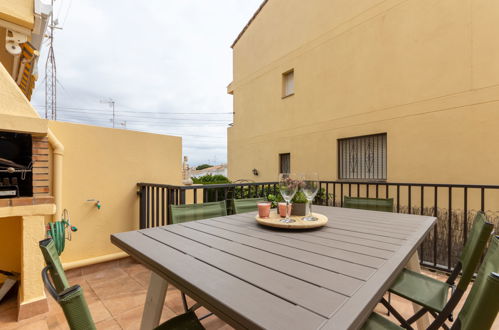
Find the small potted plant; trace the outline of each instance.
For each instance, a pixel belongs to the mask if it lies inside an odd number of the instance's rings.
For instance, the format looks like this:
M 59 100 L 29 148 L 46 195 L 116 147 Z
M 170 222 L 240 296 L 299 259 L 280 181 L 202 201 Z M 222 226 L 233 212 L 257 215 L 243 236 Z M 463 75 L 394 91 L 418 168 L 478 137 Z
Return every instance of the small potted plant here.
M 283 199 L 281 195 L 279 194 L 275 195 L 273 194 L 269 194 L 267 197 L 267 201 L 271 202 L 271 208 L 276 208 L 279 202 L 283 202 Z
M 307 212 L 307 200 L 305 195 L 302 191 L 298 191 L 295 195 L 292 200 L 293 206 L 291 210 L 291 214 L 294 215 L 301 216 L 305 216 Z
M 293 198 L 291 202 L 291 215 L 305 216 L 307 211 L 306 205 L 307 207 L 307 200 L 303 192 L 298 191 Z M 279 204 L 284 202 L 284 200 L 280 194 L 274 195 L 269 193 L 267 200 L 272 203 L 272 208 L 276 208 Z M 285 216 L 285 208 L 283 207 L 279 212 L 281 216 Z

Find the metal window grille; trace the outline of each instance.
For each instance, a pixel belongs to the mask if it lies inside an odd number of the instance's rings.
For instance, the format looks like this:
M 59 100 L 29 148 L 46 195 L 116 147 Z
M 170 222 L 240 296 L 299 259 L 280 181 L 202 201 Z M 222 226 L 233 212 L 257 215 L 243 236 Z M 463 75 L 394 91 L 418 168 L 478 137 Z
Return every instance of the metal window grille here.
M 343 139 L 338 139 L 338 157 L 339 179 L 377 180 L 387 180 L 387 133 Z
M 279 154 L 280 165 L 279 166 L 279 173 L 290 173 L 291 168 L 290 159 L 290 153 L 285 153 L 283 154 Z

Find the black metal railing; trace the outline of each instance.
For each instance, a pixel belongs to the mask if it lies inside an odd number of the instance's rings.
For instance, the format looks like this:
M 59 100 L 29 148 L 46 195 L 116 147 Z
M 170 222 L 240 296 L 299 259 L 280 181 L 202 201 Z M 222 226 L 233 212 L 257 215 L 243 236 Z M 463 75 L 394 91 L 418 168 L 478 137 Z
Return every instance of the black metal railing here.
M 467 239 L 473 218 L 478 211 L 483 211 L 497 229 L 499 222 L 499 186 L 485 185 L 375 182 L 341 181 L 321 181 L 319 192 L 313 204 L 342 207 L 344 196 L 375 198 L 392 198 L 394 202 L 394 212 L 435 216 L 439 220 L 420 247 L 419 253 L 422 265 L 439 270 L 450 271 L 456 262 Z M 231 199 L 262 197 L 278 193 L 278 182 L 260 182 L 258 183 L 241 183 L 183 186 L 143 183 L 138 183 L 140 200 L 140 229 L 170 224 L 170 205 L 210 202 Z
M 403 183 L 343 181 L 321 181 L 320 185 L 323 197 L 318 203 L 325 205 L 343 207 L 343 196 L 374 198 L 393 198 L 394 204 L 394 212 L 433 216 L 437 218 L 437 223 L 420 247 L 419 253 L 422 265 L 432 268 L 447 271 L 451 271 L 457 260 L 467 239 L 470 228 L 474 217 L 478 211 L 482 211 L 486 214 L 488 221 L 493 222 L 496 229 L 499 223 L 499 186 L 491 185 L 445 184 L 417 183 Z
M 193 204 L 218 201 L 232 199 L 267 197 L 270 193 L 274 194 L 278 193 L 277 182 L 265 182 L 253 183 L 250 182 L 246 183 L 216 184 L 203 185 L 181 186 L 164 184 L 138 183 L 140 202 L 140 208 L 139 225 L 141 229 L 171 224 L 170 205 Z

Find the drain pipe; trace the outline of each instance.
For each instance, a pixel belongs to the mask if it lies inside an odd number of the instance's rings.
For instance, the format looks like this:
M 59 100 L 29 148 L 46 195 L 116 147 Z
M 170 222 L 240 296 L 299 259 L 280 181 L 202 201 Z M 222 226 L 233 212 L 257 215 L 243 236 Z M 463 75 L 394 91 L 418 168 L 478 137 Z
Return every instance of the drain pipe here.
M 56 212 L 54 215 L 54 220 L 58 220 L 57 219 L 58 212 L 62 212 L 62 183 L 63 179 L 62 175 L 63 167 L 64 147 L 62 143 L 58 140 L 54 133 L 48 128 L 48 140 L 53 149 L 53 186 L 54 196 L 56 207 Z

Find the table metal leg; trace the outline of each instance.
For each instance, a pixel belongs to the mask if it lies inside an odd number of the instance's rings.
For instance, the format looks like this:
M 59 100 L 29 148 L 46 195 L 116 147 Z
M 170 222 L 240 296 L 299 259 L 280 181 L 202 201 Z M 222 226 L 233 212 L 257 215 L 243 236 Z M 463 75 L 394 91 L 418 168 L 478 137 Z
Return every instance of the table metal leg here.
M 420 261 L 418 256 L 418 252 L 415 252 L 410 259 L 406 266 L 407 269 L 420 273 L 421 273 Z M 421 330 L 422 329 L 427 329 L 430 323 L 428 314 L 426 312 L 426 314 L 419 318 L 416 322 L 417 328 Z M 415 303 L 413 303 L 413 309 L 414 313 L 417 313 L 421 308 L 421 306 Z
M 140 329 L 143 330 L 151 330 L 158 326 L 160 321 L 166 295 L 167 291 L 168 283 L 165 279 L 153 272 L 152 271 L 146 298 Z

